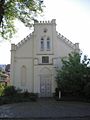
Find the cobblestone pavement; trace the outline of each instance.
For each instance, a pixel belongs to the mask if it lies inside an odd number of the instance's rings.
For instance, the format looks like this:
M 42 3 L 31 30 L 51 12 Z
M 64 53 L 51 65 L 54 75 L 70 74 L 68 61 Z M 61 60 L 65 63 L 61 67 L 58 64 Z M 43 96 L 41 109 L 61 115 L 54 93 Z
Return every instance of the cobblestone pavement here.
M 11 120 L 9 119 L 13 120 L 14 119 L 18 120 L 22 118 L 23 120 L 25 119 L 30 120 L 28 119 L 33 120 L 90 120 L 90 103 L 76 102 L 71 102 L 57 101 L 49 99 L 50 100 L 41 100 L 41 99 L 36 102 L 31 102 L 21 103 L 5 105 L 0 106 L 0 118 L 4 120 L 6 119 Z

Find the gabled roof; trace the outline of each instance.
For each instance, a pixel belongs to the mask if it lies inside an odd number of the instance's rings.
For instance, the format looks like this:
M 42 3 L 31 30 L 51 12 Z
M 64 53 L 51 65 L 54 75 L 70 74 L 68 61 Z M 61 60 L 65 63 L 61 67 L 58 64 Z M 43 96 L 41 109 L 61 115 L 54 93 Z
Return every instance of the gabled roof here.
M 59 33 L 58 32 L 56 33 L 58 38 L 60 39 L 69 46 L 74 49 L 75 49 L 77 44 L 80 44 L 78 43 L 73 44 L 75 43 L 73 43 L 68 39 Z
M 57 31 L 56 33 L 57 37 L 70 47 L 74 49 L 79 49 L 79 44 L 77 43 L 73 44 L 75 43 L 73 43 L 65 37 L 59 33 Z M 30 33 L 27 37 L 22 40 L 16 45 L 15 44 L 15 49 L 18 49 L 19 48 L 28 41 L 32 38 L 34 31 L 31 33 Z M 40 25 L 45 24 L 53 24 L 54 23 L 55 25 L 56 21 L 54 18 L 52 21 L 46 21 L 34 22 L 34 24 L 42 24 Z
M 27 36 L 25 37 L 27 38 L 25 38 L 19 42 L 16 46 L 16 49 L 20 48 L 20 47 L 32 38 L 33 32 L 31 33 Z

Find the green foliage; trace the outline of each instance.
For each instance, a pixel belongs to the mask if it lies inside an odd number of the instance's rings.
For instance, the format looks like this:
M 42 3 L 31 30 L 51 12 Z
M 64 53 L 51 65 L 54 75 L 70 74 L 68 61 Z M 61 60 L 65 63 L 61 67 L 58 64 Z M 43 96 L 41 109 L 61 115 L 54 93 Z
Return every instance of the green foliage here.
M 89 82 L 85 85 L 84 89 L 85 97 L 90 98 L 90 82 Z
M 3 38 L 7 39 L 11 38 L 16 31 L 15 28 L 14 24 L 14 20 L 17 18 L 18 19 L 22 22 L 27 26 L 31 26 L 30 23 L 31 25 L 31 20 L 34 20 L 38 14 L 40 14 L 42 11 L 42 7 L 43 7 L 42 5 L 43 1 L 41 0 L 0 0 L 0 34 Z
M 24 101 L 36 101 L 38 97 L 38 94 L 36 93 L 31 93 L 26 90 L 26 91 L 23 92 L 18 94 L 18 95 L 22 95 Z
M 30 100 L 32 101 L 36 101 L 38 97 L 38 94 L 36 93 L 30 93 Z
M 57 76 L 56 76 L 58 88 L 61 89 L 63 95 L 64 93 L 64 95 L 67 94 L 73 96 L 78 96 L 83 95 L 83 91 L 85 86 L 87 86 L 88 82 L 90 82 L 90 74 L 89 76 L 90 71 L 90 67 L 88 66 L 90 61 L 85 55 L 82 61 L 81 59 L 81 55 L 77 53 L 71 53 L 73 54 L 68 54 L 70 55 L 66 58 L 62 58 L 62 68 L 57 70 Z
M 17 91 L 14 86 L 6 86 L 4 90 L 3 91 L 3 95 L 6 96 L 15 96 L 17 93 Z
M 4 83 L 0 83 L 0 96 L 2 96 L 3 92 L 5 86 Z
M 29 97 L 30 94 L 27 90 L 22 93 L 24 97 Z
M 26 90 L 27 91 L 24 91 L 23 93 L 21 89 L 17 89 L 13 86 L 8 86 L 6 87 L 5 87 L 1 90 L 3 91 L 0 91 L 2 94 L 2 96 L 0 96 L 0 105 L 5 104 L 10 104 L 8 103 L 12 104 L 10 103 L 24 102 L 36 101 L 38 97 L 38 94 L 36 93 L 31 93 Z

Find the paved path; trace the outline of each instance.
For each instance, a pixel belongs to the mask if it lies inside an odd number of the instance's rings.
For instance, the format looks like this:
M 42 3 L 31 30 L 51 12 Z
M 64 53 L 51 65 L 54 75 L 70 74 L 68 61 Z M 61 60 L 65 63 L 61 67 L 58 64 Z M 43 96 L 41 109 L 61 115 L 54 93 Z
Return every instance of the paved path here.
M 48 100 L 39 100 L 36 102 L 31 102 L 21 103 L 5 105 L 0 106 L 0 118 L 33 118 L 29 120 L 33 120 L 37 118 L 37 120 L 44 120 L 42 119 L 47 120 L 45 119 L 50 120 L 59 120 L 57 119 L 62 120 L 81 120 L 82 117 L 82 120 L 90 120 L 90 103 L 76 102 L 67 102 L 51 100 L 50 99 Z

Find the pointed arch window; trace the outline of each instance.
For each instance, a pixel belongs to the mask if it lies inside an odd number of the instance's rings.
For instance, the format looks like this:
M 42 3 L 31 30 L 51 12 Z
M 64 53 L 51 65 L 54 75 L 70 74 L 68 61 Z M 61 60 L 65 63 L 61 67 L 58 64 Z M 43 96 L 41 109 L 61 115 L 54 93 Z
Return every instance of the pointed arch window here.
M 44 38 L 42 36 L 41 41 L 41 49 L 43 52 L 44 48 Z
M 47 37 L 47 50 L 50 50 L 50 39 L 51 38 Z

